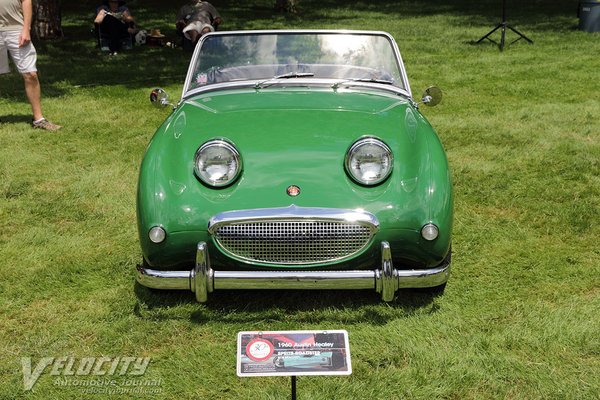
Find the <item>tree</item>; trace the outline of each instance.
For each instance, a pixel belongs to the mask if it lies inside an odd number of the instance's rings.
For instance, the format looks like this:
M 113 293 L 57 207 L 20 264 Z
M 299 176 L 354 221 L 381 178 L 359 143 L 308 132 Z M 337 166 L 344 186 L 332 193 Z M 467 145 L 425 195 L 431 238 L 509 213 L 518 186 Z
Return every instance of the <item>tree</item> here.
M 282 12 L 296 13 L 297 11 L 297 5 L 299 1 L 300 0 L 276 0 L 275 7 L 276 10 Z
M 32 32 L 35 37 L 44 40 L 61 38 L 63 34 L 61 26 L 61 13 L 60 0 L 33 0 L 33 13 Z

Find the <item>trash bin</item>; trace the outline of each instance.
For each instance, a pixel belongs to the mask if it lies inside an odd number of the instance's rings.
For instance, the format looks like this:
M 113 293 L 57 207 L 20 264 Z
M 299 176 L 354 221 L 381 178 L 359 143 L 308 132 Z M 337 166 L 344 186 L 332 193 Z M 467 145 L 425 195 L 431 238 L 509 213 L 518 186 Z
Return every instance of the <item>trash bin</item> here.
M 583 2 L 580 2 L 578 11 L 579 21 L 579 30 L 590 32 L 600 32 L 600 1 L 587 1 Z

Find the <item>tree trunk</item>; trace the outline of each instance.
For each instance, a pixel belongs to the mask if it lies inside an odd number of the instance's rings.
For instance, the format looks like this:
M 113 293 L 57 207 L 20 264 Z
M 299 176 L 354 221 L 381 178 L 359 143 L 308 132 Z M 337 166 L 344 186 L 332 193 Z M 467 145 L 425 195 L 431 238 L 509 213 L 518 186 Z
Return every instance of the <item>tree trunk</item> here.
M 300 0 L 276 0 L 275 7 L 276 10 L 280 12 L 296 13 L 298 11 L 297 9 L 297 5 L 299 1 Z
M 60 0 L 33 0 L 33 13 L 32 34 L 39 39 L 45 40 L 62 38 L 63 34 L 61 27 L 61 13 Z

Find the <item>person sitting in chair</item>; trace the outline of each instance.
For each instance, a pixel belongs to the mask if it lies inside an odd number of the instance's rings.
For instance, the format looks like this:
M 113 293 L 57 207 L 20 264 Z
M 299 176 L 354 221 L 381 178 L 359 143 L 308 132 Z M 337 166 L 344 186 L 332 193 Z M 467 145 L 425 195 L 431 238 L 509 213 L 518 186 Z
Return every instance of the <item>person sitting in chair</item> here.
M 193 0 L 181 7 L 177 15 L 176 27 L 178 32 L 182 32 L 186 39 L 190 40 L 194 44 L 206 33 L 215 31 L 220 23 L 222 23 L 222 19 L 220 15 L 213 5 L 206 1 L 198 0 Z
M 135 33 L 135 24 L 134 19 L 124 1 L 120 0 L 105 0 L 102 5 L 98 7 L 96 17 L 94 22 L 100 37 L 108 38 L 108 46 L 111 55 L 115 55 L 122 47 L 122 40 Z

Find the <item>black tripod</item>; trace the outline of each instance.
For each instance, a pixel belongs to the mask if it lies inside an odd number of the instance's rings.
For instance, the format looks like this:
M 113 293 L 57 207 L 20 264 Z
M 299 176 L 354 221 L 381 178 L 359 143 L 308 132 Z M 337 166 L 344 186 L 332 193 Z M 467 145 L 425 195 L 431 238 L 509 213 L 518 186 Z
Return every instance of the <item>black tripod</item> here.
M 520 39 L 524 39 L 533 45 L 533 41 L 515 29 L 511 26 L 507 24 L 506 17 L 506 0 L 503 0 L 502 7 L 502 19 L 501 23 L 488 33 L 482 37 L 476 42 L 477 44 L 481 42 L 486 39 L 494 43 L 499 45 L 500 51 L 504 51 L 503 50 L 505 43 L 506 30 L 507 28 L 515 33 L 520 36 L 512 42 L 510 44 L 514 43 Z M 501 40 L 499 44 L 490 37 L 497 29 L 501 29 Z

